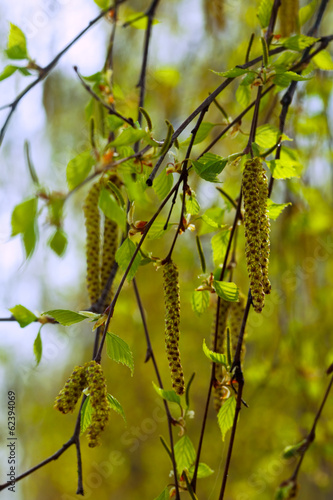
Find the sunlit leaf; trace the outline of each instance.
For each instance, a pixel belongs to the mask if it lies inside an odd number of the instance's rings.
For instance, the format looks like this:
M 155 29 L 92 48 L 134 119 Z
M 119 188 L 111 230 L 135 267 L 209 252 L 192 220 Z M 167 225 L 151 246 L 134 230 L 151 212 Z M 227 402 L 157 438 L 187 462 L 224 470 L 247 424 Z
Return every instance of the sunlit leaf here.
M 194 144 L 195 145 L 200 143 L 207 138 L 207 137 L 212 129 L 213 127 L 214 129 L 215 124 L 207 122 L 203 122 L 199 127 L 199 128 L 195 137 Z M 180 143 L 180 146 L 186 146 L 190 143 L 192 136 L 191 134 L 186 140 Z
M 249 70 L 236 67 L 234 68 L 233 68 L 224 72 L 220 72 L 212 71 L 213 73 L 219 75 L 217 76 L 222 76 L 228 78 L 235 78 L 239 76 L 243 75 L 249 72 Z
M 41 329 L 43 327 L 40 327 L 39 331 L 33 345 L 33 350 L 35 357 L 36 362 L 36 366 L 38 366 L 41 360 L 42 356 L 42 348 Z
M 59 256 L 63 256 L 66 250 L 68 242 L 66 234 L 61 228 L 58 228 L 51 237 L 48 243 L 51 249 Z
M 224 441 L 226 433 L 232 428 L 235 412 L 236 406 L 236 402 L 235 397 L 231 396 L 227 400 L 223 402 L 223 404 L 220 409 L 217 417 L 222 436 L 222 440 Z
M 243 107 L 247 107 L 249 105 L 251 98 L 251 91 L 250 87 L 241 83 L 238 87 L 236 93 L 236 99 L 239 104 Z
M 210 350 L 207 346 L 205 340 L 203 342 L 203 351 L 207 358 L 211 360 L 212 362 L 226 366 L 227 366 L 227 359 L 225 354 L 215 352 Z
M 304 6 L 300 8 L 299 13 L 299 25 L 300 27 L 304 25 L 313 15 L 316 9 L 317 4 L 317 0 L 312 0 L 311 2 Z
M 89 174 L 92 167 L 95 161 L 91 155 L 90 151 L 86 151 L 81 153 L 68 162 L 66 172 L 67 182 L 69 189 L 73 189 L 84 181 Z
M 271 199 L 267 199 L 267 211 L 268 217 L 272 220 L 276 220 L 278 217 L 287 206 L 291 205 L 291 203 L 290 202 L 281 204 L 277 204 L 272 201 Z
M 37 318 L 35 314 L 31 311 L 21 305 L 17 305 L 12 308 L 8 309 L 12 314 L 19 324 L 21 328 L 23 328 L 35 321 L 37 320 Z
M 9 77 L 17 71 L 18 71 L 25 76 L 28 76 L 32 74 L 25 68 L 20 67 L 11 65 L 7 65 L 4 69 L 2 73 L 0 75 L 0 81 L 7 79 Z
M 197 477 L 198 479 L 202 479 L 208 477 L 214 473 L 214 472 L 207 464 L 203 463 L 199 463 Z M 190 467 L 189 471 L 190 477 L 193 477 L 195 467 L 194 465 Z
M 331 55 L 327 50 L 323 50 L 314 56 L 312 60 L 319 69 L 327 71 L 329 70 L 333 70 L 333 63 Z
M 189 437 L 185 433 L 185 435 L 181 437 L 179 441 L 176 443 L 174 448 L 177 467 L 177 470 L 180 476 L 184 469 L 189 469 L 195 461 L 196 455 L 194 446 Z
M 64 326 L 69 326 L 73 324 L 78 323 L 86 319 L 86 316 L 70 310 L 60 309 L 56 309 L 58 310 L 50 310 L 42 313 L 42 315 L 46 315 L 51 317 Z
M 186 197 L 186 211 L 188 214 L 195 215 L 199 213 L 200 211 L 200 206 L 196 198 L 195 192 L 192 189 L 191 191 L 191 195 L 187 196 Z
M 83 404 L 81 411 L 81 416 L 80 425 L 81 429 L 80 429 L 82 434 L 85 432 L 91 423 L 93 410 L 90 400 L 90 396 L 87 396 Z
M 133 377 L 134 363 L 133 355 L 128 345 L 123 339 L 116 335 L 110 332 L 107 332 L 106 340 L 106 344 L 107 354 L 109 358 L 118 363 L 124 364 L 126 366 L 131 370 L 131 374 Z
M 120 134 L 114 141 L 110 142 L 109 146 L 114 147 L 125 146 L 136 143 L 138 141 L 142 139 L 143 137 L 147 136 L 147 134 L 144 130 L 136 129 L 132 127 L 131 127 L 124 129 Z
M 267 27 L 269 23 L 273 5 L 273 0 L 261 0 L 259 6 L 257 14 L 260 24 L 263 29 Z
M 133 256 L 136 249 L 136 245 L 128 238 L 126 238 L 116 253 L 116 260 L 121 270 L 125 272 Z M 135 257 L 126 279 L 130 282 L 135 275 L 140 264 L 141 258 L 139 252 Z
M 212 182 L 219 182 L 217 176 L 217 175 L 221 173 L 227 164 L 228 160 L 217 155 L 209 153 L 204 154 L 198 161 L 192 161 L 194 169 L 199 176 L 205 180 Z
M 166 174 L 165 170 L 164 169 L 161 173 L 154 181 L 153 187 L 156 193 L 160 200 L 162 200 L 165 198 L 172 188 L 174 180 L 172 174 Z
M 116 413 L 120 414 L 125 422 L 126 424 L 126 417 L 122 406 L 116 398 L 110 394 L 107 394 L 107 397 L 110 408 L 116 412 Z
M 283 179 L 295 177 L 300 177 L 300 173 L 298 164 L 292 160 L 282 159 L 284 160 L 278 159 L 280 160 L 272 160 L 267 162 L 268 165 L 272 173 L 272 176 L 276 179 Z
M 153 381 L 153 386 L 158 395 L 162 397 L 165 400 L 169 402 L 173 402 L 179 404 L 177 405 L 181 406 L 181 403 L 180 396 L 176 394 L 177 393 L 173 390 L 167 391 L 161 388 L 159 388 Z
M 281 42 L 285 47 L 291 50 L 301 51 L 308 47 L 312 45 L 317 41 L 320 39 L 300 34 L 298 35 L 294 35 L 286 39 L 283 39 Z
M 170 497 L 168 488 L 166 487 L 159 496 L 154 499 L 155 500 L 170 500 Z
M 29 58 L 27 50 L 26 38 L 22 30 L 17 26 L 11 23 L 10 24 L 10 29 L 8 37 L 7 49 L 5 52 L 8 58 L 20 60 L 21 59 L 25 59 Z
M 198 291 L 195 290 L 192 294 L 191 299 L 192 308 L 195 313 L 199 316 L 205 312 L 209 305 L 210 293 L 208 290 Z
M 211 242 L 213 253 L 213 259 L 215 264 L 218 265 L 222 263 L 223 263 L 230 235 L 230 231 L 228 229 L 220 231 L 212 237 Z
M 94 0 L 94 1 L 98 6 L 100 9 L 105 10 L 111 5 L 111 4 L 110 0 Z
M 133 12 L 133 13 L 127 16 L 126 17 L 124 21 L 126 23 L 130 23 L 130 27 L 131 26 L 137 29 L 145 30 L 147 29 L 148 17 L 145 13 L 141 12 Z M 159 21 L 157 19 L 153 19 L 152 25 L 157 24 L 158 24 Z
M 119 128 L 124 125 L 124 120 L 113 114 L 111 114 L 106 117 L 107 124 L 110 131 L 113 132 L 117 130 Z
M 236 302 L 238 301 L 239 294 L 239 290 L 235 283 L 230 282 L 218 281 L 214 280 L 213 282 L 213 286 L 218 296 L 222 298 L 227 301 Z
M 126 223 L 126 214 L 122 207 L 119 205 L 113 195 L 106 189 L 102 189 L 100 194 L 99 201 L 99 206 L 107 218 L 115 222 L 123 229 L 125 229 Z
M 172 226 L 169 224 L 165 229 L 165 222 L 157 221 L 155 221 L 149 230 L 147 238 L 151 240 L 153 240 L 161 238 L 168 231 L 169 231 Z
M 274 146 L 277 142 L 281 134 L 278 128 L 268 124 L 257 127 L 255 142 L 262 148 L 268 149 Z M 282 140 L 287 140 L 291 141 L 291 139 L 285 134 L 282 135 Z

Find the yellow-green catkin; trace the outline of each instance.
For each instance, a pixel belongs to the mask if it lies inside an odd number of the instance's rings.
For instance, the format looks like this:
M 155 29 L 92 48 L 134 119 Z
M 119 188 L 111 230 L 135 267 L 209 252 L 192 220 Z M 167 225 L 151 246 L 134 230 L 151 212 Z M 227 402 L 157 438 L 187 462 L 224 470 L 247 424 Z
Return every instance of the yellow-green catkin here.
M 271 293 L 271 285 L 268 276 L 268 268 L 270 252 L 270 221 L 267 212 L 268 184 L 266 173 L 263 167 L 259 173 L 258 181 L 259 191 L 260 213 L 260 241 L 261 259 L 261 263 L 263 278 L 263 287 L 265 295 Z
M 229 314 L 228 318 L 229 326 L 231 350 L 231 356 L 233 360 L 237 348 L 239 335 L 244 315 L 246 304 L 246 297 L 240 292 L 238 302 L 232 302 L 229 309 Z M 245 345 L 244 338 L 241 351 L 241 362 L 243 362 L 246 350 Z
M 179 277 L 177 267 L 171 260 L 163 266 L 163 276 L 164 296 L 166 313 L 165 316 L 165 343 L 167 356 L 171 373 L 171 377 L 174 390 L 178 395 L 182 395 L 185 391 L 185 387 L 183 371 L 181 363 L 179 348 L 178 349 L 180 332 L 179 328 L 180 320 L 180 305 L 179 282 Z
M 107 397 L 107 388 L 105 378 L 101 366 L 93 360 L 85 364 L 85 369 L 86 377 L 90 398 L 90 402 L 93 410 L 90 424 L 87 430 L 88 442 L 89 447 L 94 447 L 98 445 L 100 435 L 108 421 L 110 409 Z
M 101 279 L 101 288 L 103 291 L 106 286 L 113 267 L 115 262 L 115 256 L 118 246 L 118 228 L 117 223 L 105 217 L 104 222 L 103 245 L 102 256 Z M 110 303 L 113 295 L 112 290 L 111 286 L 105 301 L 104 306 L 107 307 Z M 113 182 L 118 187 L 120 186 L 120 182 L 118 177 L 114 175 L 109 180 Z
M 98 206 L 99 197 L 102 184 L 98 181 L 91 187 L 85 200 L 83 208 L 85 218 L 86 234 L 86 250 L 87 272 L 87 276 L 86 280 L 88 293 L 91 304 L 93 304 L 98 301 L 101 289 L 100 276 L 100 214 Z
M 68 379 L 65 384 L 65 385 L 58 395 L 55 401 L 54 407 L 59 411 L 64 414 L 75 411 L 74 410 L 77 402 L 81 395 L 82 391 L 86 386 L 86 376 L 85 367 L 80 366 L 76 366 Z
M 298 14 L 299 10 L 299 0 L 282 0 L 281 5 L 279 10 L 280 26 L 280 32 L 283 37 L 289 37 L 293 33 L 297 33 L 299 30 Z
M 243 174 L 242 183 L 242 188 L 244 203 L 244 214 L 245 236 L 246 243 L 245 252 L 250 283 L 250 287 L 252 296 L 252 301 L 254 309 L 258 313 L 262 311 L 264 304 L 264 295 L 263 276 L 261 258 L 261 239 L 260 235 L 261 219 L 261 214 L 260 210 L 262 209 L 259 198 L 259 184 L 258 179 L 262 169 L 260 158 L 255 158 L 246 161 Z
M 215 352 L 221 353 L 225 353 L 225 336 L 227 320 L 229 308 L 231 303 L 222 299 L 221 298 L 220 303 L 218 321 L 217 330 L 216 347 Z M 222 365 L 216 363 L 215 368 L 215 378 L 217 382 L 213 387 L 214 399 L 214 409 L 218 412 L 221 407 L 222 403 L 223 394 L 223 390 L 219 382 L 222 382 L 223 376 L 223 372 Z M 211 344 L 211 348 L 214 352 L 214 343 L 216 326 L 215 321 L 216 323 L 215 317 L 214 319 L 212 327 Z

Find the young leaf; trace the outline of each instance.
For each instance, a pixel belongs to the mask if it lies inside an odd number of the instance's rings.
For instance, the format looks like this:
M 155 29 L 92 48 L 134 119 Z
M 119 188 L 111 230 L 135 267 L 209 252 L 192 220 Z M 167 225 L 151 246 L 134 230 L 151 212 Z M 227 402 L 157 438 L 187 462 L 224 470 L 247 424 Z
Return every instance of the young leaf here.
M 41 331 L 42 325 L 39 330 L 36 338 L 33 345 L 33 349 L 36 361 L 36 366 L 38 366 L 41 360 L 42 356 L 42 342 L 40 333 Z
M 159 239 L 160 238 L 172 227 L 170 223 L 165 230 L 165 222 L 159 221 L 155 221 L 151 227 L 148 234 L 147 238 L 151 240 Z
M 300 172 L 297 163 L 292 160 L 282 159 L 284 160 L 278 159 L 280 160 L 272 160 L 267 162 L 268 165 L 272 173 L 272 176 L 276 179 L 283 179 L 295 177 L 300 177 Z
M 10 309 L 9 310 L 12 314 L 19 324 L 21 328 L 23 328 L 35 321 L 37 320 L 37 318 L 35 314 L 23 306 L 21 305 L 17 305 Z
M 159 176 L 154 181 L 154 182 L 153 186 L 156 193 L 160 200 L 163 200 L 167 195 L 171 189 L 173 185 L 174 180 L 172 174 L 166 174 L 166 170 L 163 170 Z
M 299 34 L 301 35 L 294 35 L 286 39 L 282 40 L 282 44 L 287 48 L 291 50 L 300 51 L 304 50 L 305 48 L 309 47 L 319 40 L 318 38 L 311 37 L 304 35 Z
M 11 235 L 14 236 L 18 234 L 23 234 L 33 225 L 34 225 L 37 212 L 37 198 L 32 198 L 25 201 L 20 204 L 16 205 L 13 211 L 11 219 L 12 233 Z
M 205 340 L 203 342 L 203 351 L 207 358 L 211 360 L 212 362 L 217 363 L 222 365 L 227 366 L 227 359 L 225 355 L 221 353 L 217 353 L 213 351 L 210 350 L 207 346 Z
M 330 54 L 327 50 L 323 50 L 314 56 L 312 60 L 319 69 L 326 71 L 333 70 L 333 63 L 332 58 Z
M 154 499 L 155 500 L 170 500 L 170 497 L 168 487 L 166 487 L 159 496 Z
M 7 49 L 5 52 L 8 58 L 20 60 L 21 59 L 26 59 L 29 57 L 28 55 L 25 35 L 19 27 L 11 23 L 10 24 L 10 29 L 8 38 Z
M 116 131 L 119 128 L 124 125 L 124 121 L 120 118 L 118 116 L 114 115 L 111 114 L 106 117 L 106 120 L 109 131 L 112 132 Z
M 312 0 L 310 3 L 300 8 L 299 13 L 299 25 L 300 27 L 304 25 L 312 16 L 314 13 L 316 9 L 317 4 L 317 0 Z
M 2 81 L 6 79 L 16 72 L 17 71 L 18 71 L 25 76 L 30 76 L 31 74 L 27 69 L 23 67 L 24 68 L 20 67 L 11 65 L 7 65 L 4 69 L 2 73 L 0 75 L 0 81 Z
M 203 122 L 199 127 L 199 128 L 195 137 L 194 144 L 195 145 L 200 143 L 207 138 L 207 137 L 212 129 L 215 125 L 215 124 L 208 122 Z M 180 146 L 185 146 L 189 145 L 192 137 L 192 135 L 190 135 L 186 140 L 180 143 Z
M 70 190 L 74 189 L 78 185 L 85 180 L 95 162 L 91 155 L 90 151 L 86 151 L 81 153 L 68 162 L 66 173 L 67 183 Z
M 174 449 L 177 468 L 178 474 L 181 475 L 184 469 L 190 469 L 191 465 L 195 462 L 196 454 L 195 449 L 189 437 L 185 433 L 185 435 L 181 437 L 179 441 L 175 445 Z
M 133 377 L 134 364 L 133 355 L 127 343 L 123 339 L 116 335 L 110 332 L 107 332 L 106 343 L 107 354 L 109 357 L 111 359 L 118 363 L 124 364 L 126 366 L 131 370 L 131 374 Z
M 206 290 L 202 291 L 198 291 L 194 290 L 192 294 L 191 299 L 191 303 L 193 311 L 199 316 L 205 312 L 209 305 L 210 292 Z
M 229 239 L 230 235 L 230 231 L 227 229 L 219 232 L 213 236 L 211 240 L 211 244 L 213 252 L 213 259 L 215 264 L 218 265 L 222 263 L 225 257 L 225 254 Z
M 62 325 L 65 326 L 69 326 L 73 324 L 78 323 L 86 319 L 86 316 L 70 310 L 59 309 L 57 310 L 53 310 L 47 311 L 42 313 L 42 315 L 47 315 L 53 318 L 57 321 Z
M 284 449 L 283 453 L 283 457 L 287 459 L 298 455 L 303 452 L 305 448 L 309 445 L 309 442 L 305 439 L 302 440 L 302 441 L 294 445 L 288 446 Z
M 130 22 L 130 26 L 135 28 L 138 29 L 146 30 L 147 29 L 148 17 L 142 12 L 134 12 L 134 13 L 127 16 L 125 20 L 125 24 Z M 153 20 L 152 25 L 157 24 L 160 22 L 158 20 L 154 19 Z
M 110 5 L 110 0 L 94 0 L 94 1 L 98 6 L 101 10 L 106 10 Z
M 227 301 L 234 302 L 238 302 L 239 290 L 235 283 L 229 282 L 219 281 L 215 281 L 214 279 L 213 284 L 213 286 L 218 296 L 222 298 Z
M 93 410 L 90 401 L 90 396 L 87 396 L 83 404 L 81 411 L 81 418 L 80 422 L 81 434 L 83 434 L 89 426 L 91 423 L 92 416 Z
M 197 478 L 200 479 L 208 477 L 214 473 L 214 472 L 207 464 L 203 463 L 199 463 L 198 470 Z M 189 472 L 190 476 L 193 477 L 195 467 L 194 465 L 190 467 Z
M 116 260 L 121 270 L 124 272 L 127 268 L 134 253 L 136 249 L 136 245 L 128 238 L 126 238 L 119 249 L 117 250 L 116 255 Z M 127 280 L 130 282 L 135 275 L 140 264 L 141 258 L 138 252 L 134 260 L 127 276 Z
M 222 436 L 222 440 L 224 441 L 226 433 L 232 428 L 235 412 L 236 406 L 236 402 L 235 397 L 231 396 L 224 402 L 220 409 L 217 417 Z
M 273 0 L 261 0 L 258 10 L 257 15 L 261 26 L 264 30 L 268 26 L 272 10 L 273 4 Z
M 112 194 L 106 189 L 102 189 L 100 194 L 99 201 L 99 206 L 100 208 L 107 218 L 115 222 L 124 230 L 126 226 L 126 216 L 125 211 L 121 208 Z
M 109 146 L 114 147 L 125 146 L 136 143 L 136 142 L 140 140 L 144 137 L 148 135 L 147 134 L 144 130 L 141 130 L 130 127 L 123 130 L 117 138 L 109 144 Z
M 200 161 L 192 161 L 192 164 L 197 174 L 202 178 L 210 182 L 220 182 L 216 176 L 221 173 L 226 165 L 228 160 L 224 158 L 220 158 L 217 160 L 209 160 L 207 156 L 205 155 L 200 158 Z
M 266 124 L 257 128 L 256 135 L 256 142 L 259 146 L 263 148 L 268 149 L 272 147 L 276 144 L 278 139 L 280 136 L 280 132 L 278 128 L 268 124 Z M 282 140 L 287 140 L 292 141 L 287 135 L 283 134 Z
M 153 386 L 158 395 L 162 397 L 163 399 L 167 401 L 177 403 L 181 408 L 181 403 L 180 396 L 176 394 L 177 393 L 173 390 L 167 391 L 163 389 L 158 387 L 153 381 Z
M 200 211 L 200 206 L 196 198 L 195 192 L 192 189 L 191 191 L 191 195 L 187 196 L 186 197 L 186 211 L 188 214 L 195 215 L 199 213 Z
M 107 394 L 107 397 L 110 408 L 114 410 L 116 413 L 120 414 L 125 422 L 126 424 L 126 417 L 122 406 L 116 398 L 110 394 Z
M 243 83 L 241 83 L 238 87 L 236 91 L 236 99 L 239 104 L 243 107 L 247 107 L 249 105 L 251 97 L 251 90 L 249 86 L 247 85 L 243 85 Z
M 222 76 L 228 78 L 235 78 L 239 76 L 243 75 L 249 72 L 249 70 L 236 67 L 224 72 L 217 72 L 212 70 L 213 73 L 219 76 Z
M 48 243 L 50 247 L 59 257 L 63 256 L 66 250 L 68 242 L 66 234 L 61 228 L 58 228 L 51 237 L 48 242 Z
M 268 217 L 272 220 L 276 220 L 277 218 L 287 206 L 291 205 L 291 203 L 290 202 L 282 204 L 278 204 L 274 203 L 271 199 L 267 199 L 267 211 Z

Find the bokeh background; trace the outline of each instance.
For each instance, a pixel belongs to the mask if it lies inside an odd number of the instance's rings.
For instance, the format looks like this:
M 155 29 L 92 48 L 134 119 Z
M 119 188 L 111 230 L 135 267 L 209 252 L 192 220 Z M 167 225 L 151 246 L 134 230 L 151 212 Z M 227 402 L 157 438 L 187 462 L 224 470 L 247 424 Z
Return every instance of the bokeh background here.
M 244 397 L 250 407 L 242 410 L 230 473 L 226 498 L 232 500 L 271 499 L 278 484 L 290 475 L 294 464 L 282 459 L 283 447 L 300 441 L 309 430 L 329 380 L 324 372 L 333 361 L 332 334 L 333 315 L 332 150 L 332 72 L 314 71 L 312 80 L 300 83 L 287 122 L 286 133 L 292 138 L 302 163 L 302 177 L 275 183 L 272 199 L 277 202 L 293 202 L 272 225 L 270 276 L 274 289 L 261 316 L 249 313 Z M 89 307 L 85 286 L 85 234 L 82 205 L 87 188 L 82 189 L 66 203 L 65 230 L 70 241 L 64 258 L 57 257 L 47 245 L 51 232 L 41 215 L 38 248 L 27 262 L 19 237 L 11 238 L 10 220 L 14 206 L 35 193 L 24 157 L 24 140 L 30 141 L 32 159 L 41 182 L 51 190 L 66 191 L 66 164 L 88 145 L 85 107 L 89 99 L 72 69 L 75 64 L 84 76 L 102 69 L 111 25 L 103 19 L 72 47 L 48 78 L 25 97 L 14 114 L 1 149 L 0 204 L 0 316 L 8 317 L 8 309 L 19 303 L 36 312 L 59 308 L 81 310 Z M 91 450 L 83 437 L 82 446 L 86 499 L 154 499 L 169 482 L 170 463 L 158 435 L 167 436 L 167 425 L 161 402 L 152 386 L 155 376 L 151 363 L 144 364 L 146 349 L 143 330 L 132 287 L 127 285 L 120 296 L 111 330 L 124 338 L 134 351 L 135 369 L 133 379 L 128 369 L 103 358 L 110 392 L 122 403 L 127 419 L 127 427 L 119 415 L 113 413 L 101 447 Z M 170 0 L 159 5 L 150 49 L 146 105 L 153 120 L 156 138 L 164 139 L 166 118 L 176 127 L 222 80 L 209 70 L 223 71 L 243 62 L 251 32 L 257 33 L 252 55 L 260 54 L 260 33 L 256 16 L 257 2 L 224 1 L 224 27 L 214 25 L 201 0 Z M 1 429 L 6 429 L 6 391 L 15 390 L 17 401 L 17 471 L 22 472 L 55 452 L 70 436 L 77 416 L 62 416 L 53 409 L 53 400 L 74 366 L 90 359 L 93 341 L 90 325 L 81 324 L 66 328 L 48 324 L 43 330 L 43 359 L 36 369 L 32 347 L 39 327 L 33 324 L 21 330 L 17 323 L 0 322 Z M 0 6 L 0 47 L 5 50 L 10 21 L 19 26 L 27 36 L 29 52 L 43 67 L 99 12 L 93 0 L 31 0 L 27 2 L 2 2 Z M 196 372 L 191 394 L 191 407 L 196 417 L 187 423 L 187 432 L 196 447 L 211 368 L 202 351 L 202 341 L 209 338 L 215 303 L 199 318 L 191 308 L 191 292 L 201 283 L 199 258 L 195 251 L 195 232 L 181 237 L 173 255 L 181 274 L 182 327 L 181 349 L 186 379 Z M 304 461 L 300 478 L 302 499 L 330 499 L 333 493 L 333 402 L 330 396 L 319 424 L 316 439 Z M 67 500 L 76 498 L 76 455 L 73 447 L 60 458 L 16 485 L 17 500 Z M 122 27 L 120 22 L 115 45 L 115 81 L 119 89 L 119 109 L 135 118 L 138 95 L 136 87 L 140 69 L 144 31 Z M 147 265 L 139 269 L 137 276 L 154 349 L 165 385 L 171 387 L 164 351 L 164 313 L 161 271 Z M 228 440 L 222 443 L 214 409 L 210 408 L 202 458 L 215 472 L 211 477 L 199 481 L 198 497 L 208 499 L 218 498 Z M 213 185 L 200 184 L 194 175 L 189 179 L 203 211 L 209 208 L 222 208 L 224 224 L 232 223 L 232 207 L 223 200 Z M 229 136 L 215 146 L 213 152 L 225 157 L 245 148 L 251 116 L 244 119 L 237 137 Z M 1 83 L 0 107 L 9 102 L 31 81 L 17 74 Z M 271 94 L 262 104 L 259 122 L 278 125 L 280 95 Z M 234 281 L 246 293 L 248 282 L 245 269 L 243 236 L 240 232 Z M 217 99 L 232 118 L 242 110 L 235 98 L 236 85 L 232 85 Z M 222 173 L 223 188 L 234 198 L 239 194 L 240 167 Z M 156 200 L 149 189 L 137 210 L 139 219 L 153 214 Z M 210 240 L 215 232 L 205 233 L 198 221 L 209 270 L 214 270 Z M 144 11 L 149 2 L 131 0 L 120 10 L 120 21 L 133 11 Z M 163 259 L 171 243 L 171 235 L 146 247 Z M 320 29 L 321 35 L 331 35 L 333 8 L 329 5 Z M 218 108 L 211 106 L 206 121 L 220 123 L 224 120 Z M 6 453 L 3 440 L 0 455 L 1 480 L 6 474 Z M 215 127 L 206 141 L 194 148 L 198 155 L 222 127 Z M 3 491 L 2 498 L 14 498 L 10 492 Z M 0 54 L 1 69 L 8 63 Z M 190 125 L 182 137 L 186 138 L 192 129 Z

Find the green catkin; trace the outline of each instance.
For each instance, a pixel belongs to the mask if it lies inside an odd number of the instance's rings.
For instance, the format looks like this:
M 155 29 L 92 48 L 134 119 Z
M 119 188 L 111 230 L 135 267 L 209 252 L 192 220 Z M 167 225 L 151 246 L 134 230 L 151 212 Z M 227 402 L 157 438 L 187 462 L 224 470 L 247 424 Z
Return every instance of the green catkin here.
M 259 194 L 258 178 L 262 168 L 260 158 L 255 158 L 250 160 L 246 161 L 243 174 L 242 185 L 242 189 L 244 201 L 244 207 L 245 211 L 244 215 L 245 235 L 246 244 L 245 251 L 247 266 L 250 282 L 250 286 L 254 310 L 258 313 L 262 311 L 264 304 L 264 298 L 263 275 L 261 259 L 261 241 L 260 232 L 261 220 Z
M 98 181 L 91 187 L 85 200 L 83 208 L 85 218 L 86 234 L 86 250 L 87 272 L 87 276 L 86 280 L 88 293 L 91 304 L 93 304 L 98 301 L 101 289 L 100 276 L 100 214 L 98 204 L 102 184 Z
M 233 302 L 230 306 L 228 319 L 229 325 L 230 336 L 231 350 L 231 354 L 232 360 L 235 355 L 237 347 L 239 335 L 243 319 L 245 309 L 246 305 L 246 298 L 241 292 L 239 295 L 239 302 Z M 241 362 L 243 362 L 246 350 L 244 340 L 243 341 L 241 353 Z
M 282 0 L 281 5 L 279 10 L 280 26 L 280 30 L 282 37 L 289 37 L 293 33 L 297 33 L 299 30 L 298 16 L 299 6 L 299 0 Z
M 165 343 L 167 356 L 171 373 L 171 377 L 174 390 L 179 395 L 184 394 L 185 388 L 184 377 L 180 358 L 180 354 L 178 346 L 180 333 L 179 329 L 180 317 L 180 305 L 179 282 L 179 277 L 176 265 L 171 260 L 163 266 L 163 276 L 164 296 L 166 313 L 165 318 Z
M 99 438 L 100 435 L 108 421 L 110 409 L 107 397 L 107 388 L 105 378 L 101 366 L 93 360 L 84 365 L 90 398 L 91 405 L 93 410 L 91 422 L 87 430 L 88 442 L 89 447 L 95 447 L 100 443 Z
M 65 384 L 65 385 L 58 395 L 55 401 L 54 408 L 64 414 L 75 411 L 74 410 L 77 402 L 81 395 L 82 391 L 86 386 L 86 378 L 85 367 L 80 366 L 76 366 L 68 379 Z
M 265 295 L 271 293 L 271 285 L 268 276 L 268 267 L 270 251 L 270 241 L 269 237 L 270 229 L 270 221 L 267 212 L 268 184 L 266 173 L 263 167 L 258 178 L 259 191 L 260 211 L 260 239 L 261 259 L 261 263 L 263 278 L 263 287 Z
M 218 321 L 217 330 L 216 348 L 215 352 L 222 353 L 224 352 L 225 336 L 226 326 L 229 308 L 231 303 L 222 299 L 221 298 L 220 304 Z M 222 403 L 223 391 L 221 385 L 217 384 L 213 386 L 214 398 L 214 409 L 218 412 L 221 407 Z M 221 382 L 223 378 L 223 372 L 222 365 L 216 363 L 215 368 L 215 378 L 217 382 Z M 214 350 L 215 328 L 215 317 L 212 326 L 211 345 L 211 349 Z
M 101 289 L 103 290 L 107 284 L 111 271 L 115 262 L 115 256 L 118 246 L 118 228 L 117 224 L 113 221 L 105 217 L 104 222 L 103 247 L 102 256 L 101 279 Z M 105 300 L 104 307 L 107 307 L 111 302 L 113 294 L 111 287 Z M 118 187 L 121 185 L 117 176 L 113 176 L 109 179 Z

